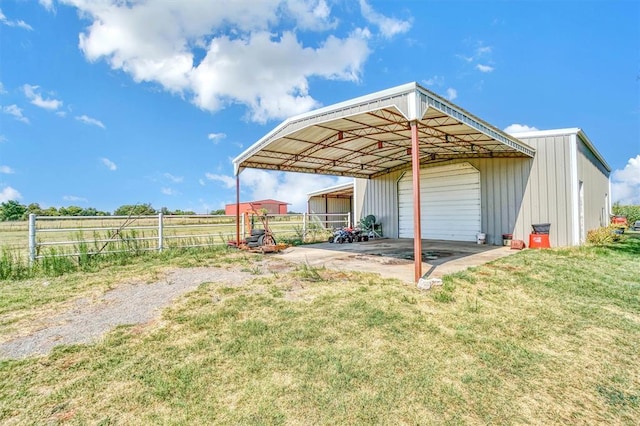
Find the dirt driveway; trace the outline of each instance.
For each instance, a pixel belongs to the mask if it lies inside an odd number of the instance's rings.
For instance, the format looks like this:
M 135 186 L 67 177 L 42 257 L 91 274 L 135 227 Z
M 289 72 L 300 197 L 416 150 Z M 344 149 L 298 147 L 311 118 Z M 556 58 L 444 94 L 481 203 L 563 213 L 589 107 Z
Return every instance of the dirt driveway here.
M 377 239 L 366 242 L 337 244 L 333 243 L 323 243 L 289 248 L 276 256 L 295 263 L 306 263 L 312 266 L 334 269 L 377 273 L 385 277 L 396 278 L 409 283 L 414 283 L 414 252 L 412 239 Z M 424 240 L 422 248 L 422 272 L 428 278 L 440 278 L 446 274 L 460 271 L 473 266 L 477 266 L 514 253 L 509 247 L 480 245 L 474 243 L 431 240 Z

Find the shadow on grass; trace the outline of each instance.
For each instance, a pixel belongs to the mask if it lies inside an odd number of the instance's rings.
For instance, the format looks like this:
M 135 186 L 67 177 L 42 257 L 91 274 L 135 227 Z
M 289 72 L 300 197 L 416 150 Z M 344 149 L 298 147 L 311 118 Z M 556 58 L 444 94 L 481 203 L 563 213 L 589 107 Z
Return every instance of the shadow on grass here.
M 615 252 L 625 253 L 624 254 L 640 256 L 640 234 L 629 234 L 624 240 L 607 246 L 607 248 Z

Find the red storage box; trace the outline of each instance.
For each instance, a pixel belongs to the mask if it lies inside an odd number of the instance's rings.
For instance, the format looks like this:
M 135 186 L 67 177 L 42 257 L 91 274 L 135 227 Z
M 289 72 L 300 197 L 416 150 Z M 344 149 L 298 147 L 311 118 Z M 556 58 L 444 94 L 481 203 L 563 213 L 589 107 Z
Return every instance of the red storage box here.
M 529 248 L 550 248 L 549 235 L 550 234 L 530 234 L 529 241 Z

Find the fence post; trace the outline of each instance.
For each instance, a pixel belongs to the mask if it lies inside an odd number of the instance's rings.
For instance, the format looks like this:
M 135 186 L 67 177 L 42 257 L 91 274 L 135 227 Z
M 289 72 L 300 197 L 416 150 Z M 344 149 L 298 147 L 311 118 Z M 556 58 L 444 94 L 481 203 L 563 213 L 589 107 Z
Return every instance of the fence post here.
M 241 224 L 241 233 L 240 238 L 241 242 L 244 238 L 245 234 L 245 227 L 246 217 L 245 213 L 243 213 L 238 217 L 240 217 L 242 221 Z M 239 245 L 240 244 L 240 240 L 236 243 Z
M 305 211 L 303 214 L 302 233 L 302 241 L 304 242 L 306 238 L 305 239 L 307 232 L 307 214 Z
M 32 213 L 29 216 L 28 228 L 29 242 L 29 261 L 30 265 L 33 265 L 36 259 L 36 215 Z
M 161 211 L 158 215 L 158 251 L 161 252 L 163 251 L 163 214 Z

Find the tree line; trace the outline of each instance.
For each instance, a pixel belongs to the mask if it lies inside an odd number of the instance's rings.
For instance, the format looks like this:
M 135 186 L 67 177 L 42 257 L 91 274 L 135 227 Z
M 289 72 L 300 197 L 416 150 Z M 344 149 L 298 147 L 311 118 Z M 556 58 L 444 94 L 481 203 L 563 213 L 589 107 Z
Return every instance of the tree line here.
M 5 202 L 0 203 L 0 221 L 14 221 L 27 220 L 30 214 L 42 216 L 105 216 L 154 215 L 160 213 L 167 215 L 195 215 L 195 212 L 188 210 L 171 210 L 164 206 L 157 211 L 150 203 L 130 205 L 130 204 L 120 206 L 112 212 L 102 211 L 92 207 L 85 208 L 77 206 L 43 208 L 37 203 L 33 203 L 26 205 L 20 203 L 14 200 L 10 200 Z M 221 209 L 209 213 L 215 215 L 225 215 L 225 210 Z

